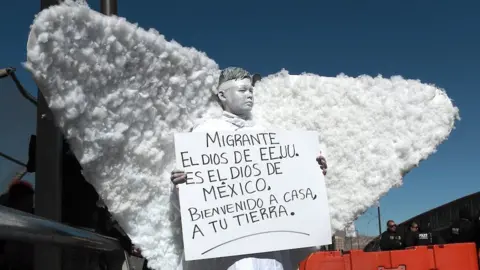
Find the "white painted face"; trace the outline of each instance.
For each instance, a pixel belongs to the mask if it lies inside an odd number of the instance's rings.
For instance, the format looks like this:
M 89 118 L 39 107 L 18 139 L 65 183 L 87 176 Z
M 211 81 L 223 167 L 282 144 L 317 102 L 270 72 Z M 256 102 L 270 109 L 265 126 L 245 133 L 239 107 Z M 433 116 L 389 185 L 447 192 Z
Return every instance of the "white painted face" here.
M 249 116 L 254 104 L 253 87 L 250 78 L 239 80 L 234 80 L 228 81 L 220 85 L 218 91 L 219 91 L 218 96 L 223 105 L 225 111 L 227 111 L 240 117 L 244 117 Z

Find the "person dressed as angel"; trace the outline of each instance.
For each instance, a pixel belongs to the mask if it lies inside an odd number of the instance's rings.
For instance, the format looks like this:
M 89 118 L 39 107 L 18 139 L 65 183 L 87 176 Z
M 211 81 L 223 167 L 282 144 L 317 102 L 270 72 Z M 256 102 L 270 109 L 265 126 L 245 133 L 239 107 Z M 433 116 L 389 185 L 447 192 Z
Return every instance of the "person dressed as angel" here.
M 263 128 L 255 124 L 252 118 L 252 110 L 254 103 L 254 89 L 255 83 L 261 79 L 259 74 L 252 75 L 247 71 L 241 68 L 235 67 L 230 67 L 221 71 L 217 91 L 217 96 L 223 111 L 222 117 L 215 119 L 209 119 L 198 125 L 193 128 L 191 132 L 204 132 L 250 130 L 263 130 Z M 196 261 L 184 262 L 184 268 L 204 270 L 238 270 L 242 269 L 251 270 L 255 269 L 270 270 L 286 270 L 292 268 L 292 262 L 289 255 L 289 251 L 279 251 L 257 254 L 253 254 Z M 174 185 L 178 185 L 186 182 L 186 174 L 182 171 L 177 169 L 171 172 L 171 180 Z M 320 154 L 316 159 L 325 176 L 327 165 L 325 158 Z

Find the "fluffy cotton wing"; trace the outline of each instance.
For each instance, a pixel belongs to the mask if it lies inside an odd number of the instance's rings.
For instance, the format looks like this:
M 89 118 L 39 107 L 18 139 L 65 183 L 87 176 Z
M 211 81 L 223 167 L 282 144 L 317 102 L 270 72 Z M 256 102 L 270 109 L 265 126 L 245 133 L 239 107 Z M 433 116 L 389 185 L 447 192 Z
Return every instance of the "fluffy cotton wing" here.
M 388 78 L 363 76 L 354 78 L 341 75 L 335 78 L 318 76 L 313 74 L 289 75 L 286 70 L 263 79 L 255 88 L 256 107 L 254 114 L 259 122 L 268 127 L 275 127 L 288 130 L 297 129 L 314 130 L 319 131 L 320 139 L 329 167 L 326 179 L 331 214 L 332 228 L 336 230 L 342 230 L 390 189 L 402 184 L 402 175 L 410 170 L 435 151 L 436 147 L 448 137 L 458 116 L 458 110 L 443 90 L 416 80 L 407 80 L 400 77 Z
M 120 18 L 103 16 L 85 6 L 71 5 L 60 5 L 41 12 L 36 18 L 32 26 L 28 44 L 28 61 L 25 65 L 34 75 L 58 123 L 83 167 L 85 178 L 94 185 L 106 204 L 136 245 L 142 249 L 142 254 L 150 260 L 150 265 L 157 269 L 172 269 L 177 264 L 182 252 L 179 217 L 176 211 L 171 210 L 171 184 L 168 178 L 175 159 L 174 154 L 173 133 L 186 131 L 193 126 L 195 120 L 207 112 L 215 112 L 217 104 L 211 100 L 213 87 L 217 81 L 219 71 L 216 63 L 204 54 L 191 48 L 185 48 L 174 42 L 169 42 L 160 34 L 152 30 L 146 31 Z

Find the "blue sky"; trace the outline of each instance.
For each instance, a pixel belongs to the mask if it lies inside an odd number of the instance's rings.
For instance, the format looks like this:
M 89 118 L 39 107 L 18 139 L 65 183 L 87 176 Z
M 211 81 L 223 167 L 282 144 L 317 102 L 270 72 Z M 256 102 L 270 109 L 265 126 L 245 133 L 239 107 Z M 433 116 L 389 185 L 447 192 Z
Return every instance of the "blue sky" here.
M 439 147 L 439 151 L 405 177 L 403 186 L 393 190 L 381 200 L 383 225 L 387 219 L 404 220 L 419 213 L 457 198 L 480 190 L 477 170 L 480 160 L 478 153 L 480 133 L 478 125 L 480 92 L 478 88 L 480 76 L 480 17 L 478 13 L 480 2 L 475 0 L 441 1 L 428 0 L 418 1 L 409 0 L 397 1 L 372 0 L 304 1 L 252 1 L 248 0 L 231 2 L 219 1 L 174 1 L 139 0 L 135 1 L 119 1 L 119 14 L 145 28 L 155 28 L 169 39 L 174 39 L 184 45 L 195 47 L 205 52 L 223 67 L 233 65 L 244 67 L 251 71 L 266 75 L 285 68 L 292 73 L 311 72 L 326 76 L 334 76 L 342 72 L 350 76 L 381 74 L 385 76 L 398 75 L 434 84 L 445 89 L 460 109 L 462 119 L 447 141 Z M 19 68 L 18 75 L 29 91 L 37 91 L 27 72 L 22 70 L 21 62 L 25 60 L 25 49 L 29 26 L 39 8 L 40 1 L 12 0 L 0 10 L 0 32 L 3 38 L 0 44 L 0 67 L 13 66 Z M 376 209 L 371 209 L 357 221 L 357 229 L 362 233 L 373 234 L 377 233 Z M 98 9 L 99 1 L 89 1 L 93 8 Z

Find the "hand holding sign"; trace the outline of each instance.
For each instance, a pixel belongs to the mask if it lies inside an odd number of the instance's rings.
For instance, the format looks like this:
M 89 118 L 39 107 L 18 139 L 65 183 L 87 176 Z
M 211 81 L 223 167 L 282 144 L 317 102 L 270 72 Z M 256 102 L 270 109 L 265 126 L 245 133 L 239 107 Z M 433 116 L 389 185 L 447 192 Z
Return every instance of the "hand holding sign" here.
M 313 132 L 250 133 L 198 133 L 175 134 L 175 144 L 178 168 L 184 169 L 172 171 L 171 179 L 174 184 L 185 182 L 184 186 L 179 184 L 183 235 L 186 260 L 193 260 L 298 248 L 329 244 L 331 240 L 330 221 L 325 185 L 323 175 L 315 165 L 319 164 L 323 171 L 327 168 L 325 159 L 321 156 L 314 162 L 312 157 L 316 156 L 319 147 L 317 134 Z M 255 245 L 250 244 L 255 240 Z
M 322 169 L 323 175 L 326 175 L 327 171 L 327 163 L 325 158 L 321 155 L 319 156 L 318 156 L 316 160 L 317 160 L 318 164 L 319 164 L 321 169 Z
M 182 170 L 176 169 L 171 172 L 171 178 L 170 178 L 173 184 L 176 185 L 181 184 L 186 182 L 186 175 L 184 171 Z

